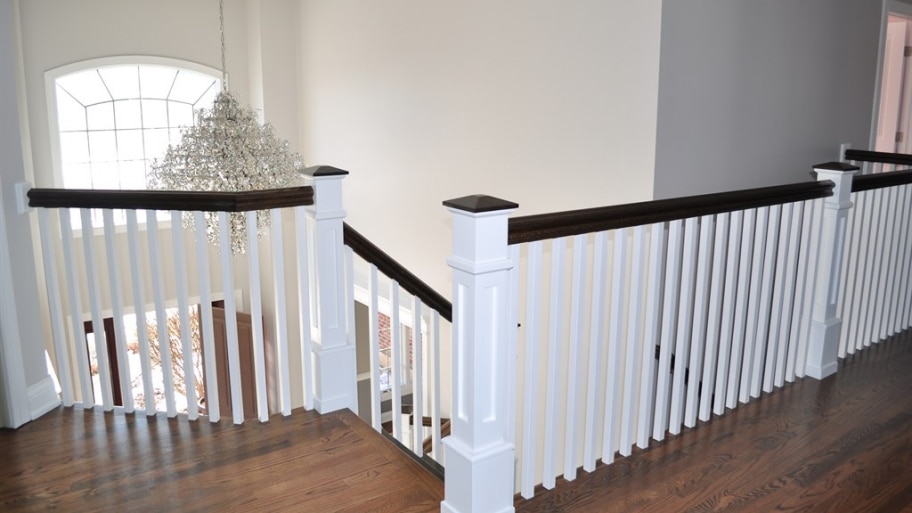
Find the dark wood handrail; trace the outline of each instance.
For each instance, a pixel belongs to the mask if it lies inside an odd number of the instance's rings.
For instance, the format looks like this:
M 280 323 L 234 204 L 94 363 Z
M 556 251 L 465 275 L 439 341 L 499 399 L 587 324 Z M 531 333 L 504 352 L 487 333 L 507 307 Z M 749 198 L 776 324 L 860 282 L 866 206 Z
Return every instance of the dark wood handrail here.
M 344 243 L 363 259 L 377 267 L 377 269 L 392 279 L 396 280 L 403 289 L 416 296 L 426 305 L 435 310 L 447 321 L 452 322 L 452 304 L 435 290 L 346 223 L 343 229 L 343 237 Z
M 852 184 L 852 192 L 859 192 L 869 190 L 912 184 L 912 168 L 904 170 L 854 176 Z
M 830 181 L 821 181 L 785 185 L 645 202 L 511 218 L 509 222 L 509 245 L 534 241 L 688 218 L 826 197 L 833 195 L 834 184 Z
M 912 166 L 912 155 L 907 154 L 880 152 L 866 150 L 846 149 L 844 155 L 844 159 L 859 162 L 868 162 L 907 165 Z
M 144 209 L 155 210 L 242 212 L 246 211 L 312 205 L 314 194 L 312 186 L 302 186 L 276 189 L 229 192 L 203 191 L 115 190 L 34 188 L 28 191 L 29 206 L 46 208 Z

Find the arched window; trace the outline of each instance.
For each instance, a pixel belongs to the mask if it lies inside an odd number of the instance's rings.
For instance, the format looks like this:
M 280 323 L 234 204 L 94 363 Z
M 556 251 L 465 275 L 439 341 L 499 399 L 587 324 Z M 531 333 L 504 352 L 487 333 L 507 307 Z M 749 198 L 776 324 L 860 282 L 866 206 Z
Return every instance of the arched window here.
M 120 57 L 82 62 L 51 70 L 46 76 L 51 127 L 56 171 L 59 182 L 64 188 L 97 189 L 146 189 L 146 178 L 154 159 L 163 157 L 168 145 L 180 143 L 181 127 L 193 126 L 196 110 L 210 107 L 221 86 L 220 71 L 192 63 L 170 59 L 142 57 Z

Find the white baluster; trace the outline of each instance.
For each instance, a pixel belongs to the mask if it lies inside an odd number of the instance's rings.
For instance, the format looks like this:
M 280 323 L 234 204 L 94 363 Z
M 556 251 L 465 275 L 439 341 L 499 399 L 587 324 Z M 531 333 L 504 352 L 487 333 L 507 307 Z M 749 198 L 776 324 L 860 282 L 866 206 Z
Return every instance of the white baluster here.
M 775 273 L 770 308 L 770 321 L 768 325 L 769 341 L 767 346 L 762 384 L 763 391 L 771 392 L 773 388 L 774 376 L 781 337 L 783 310 L 782 306 L 788 299 L 784 296 L 785 282 L 788 272 L 788 260 L 790 244 L 789 233 L 791 228 L 794 203 L 789 203 L 782 206 L 777 232 L 778 248 L 776 252 Z
M 370 264 L 369 279 L 369 319 L 370 373 L 371 417 L 372 425 L 378 432 L 382 430 L 381 393 L 380 375 L 379 318 L 379 296 L 378 271 L 376 265 Z
M 862 203 L 865 193 L 853 193 L 851 198 L 856 208 L 850 209 L 847 227 L 848 247 L 849 251 L 843 276 L 843 282 L 845 286 L 840 290 L 843 298 L 841 314 L 843 321 L 842 330 L 840 338 L 839 357 L 843 358 L 848 354 L 854 354 L 855 345 L 851 337 L 853 327 L 857 321 L 856 296 L 860 290 L 859 264 L 863 256 L 863 247 L 861 240 L 864 235 L 863 228 L 861 221 L 863 210 Z
M 711 416 L 712 401 L 716 378 L 717 360 L 719 354 L 721 339 L 722 309 L 724 289 L 726 274 L 727 250 L 729 242 L 730 213 L 725 212 L 715 216 L 715 222 L 714 251 L 712 259 L 712 275 L 710 279 L 710 294 L 708 310 L 707 332 L 703 365 L 703 381 L 699 406 L 699 420 L 708 421 Z
M 756 221 L 756 209 L 746 210 L 741 239 L 741 247 L 738 277 L 737 297 L 735 307 L 734 327 L 732 335 L 732 339 L 726 398 L 726 406 L 732 409 L 736 408 L 741 375 L 742 363 L 745 341 L 747 334 L 747 313 L 749 306 L 749 294 L 751 275 L 751 265 L 753 254 L 754 236 Z
M 728 249 L 727 253 L 722 320 L 716 376 L 713 411 L 717 415 L 722 415 L 727 404 L 726 393 L 728 386 L 729 374 L 734 336 L 734 328 L 736 313 L 736 296 L 740 280 L 739 275 L 741 258 L 740 257 L 743 231 L 744 211 L 736 211 L 731 214 L 731 220 L 728 235 Z
M 49 235 L 48 208 L 37 208 L 42 260 L 45 271 L 46 290 L 50 312 L 52 333 L 57 362 L 57 372 L 61 388 L 64 406 L 69 407 L 74 405 L 74 392 L 70 361 L 63 319 L 64 315 L 60 293 L 62 289 L 59 283 L 56 264 L 54 260 L 54 252 Z
M 904 195 L 903 205 L 904 205 L 902 237 L 905 244 L 903 262 L 902 286 L 900 287 L 901 297 L 901 305 L 899 317 L 896 328 L 897 332 L 906 328 L 912 323 L 912 313 L 909 312 L 912 307 L 912 282 L 912 240 L 912 220 L 909 219 L 912 217 L 912 185 L 906 185 Z
M 607 376 L 603 424 L 602 457 L 603 463 L 612 463 L 615 453 L 619 448 L 620 423 L 624 420 L 619 417 L 621 413 L 620 401 L 623 387 L 622 364 L 624 337 L 624 311 L 626 307 L 626 285 L 625 280 L 628 270 L 627 260 L 628 256 L 628 229 L 622 228 L 614 232 L 614 254 L 612 262 L 611 302 L 608 329 L 608 345 Z M 574 368 L 568 368 L 569 372 L 575 372 Z
M 131 273 L 131 279 L 136 327 L 140 358 L 140 369 L 142 374 L 143 388 L 146 416 L 155 415 L 156 411 L 154 389 L 152 378 L 151 363 L 147 322 L 145 308 L 144 277 L 146 273 L 142 269 L 137 238 L 138 230 L 137 215 L 135 210 L 126 210 L 128 249 Z
M 647 252 L 646 248 L 647 238 L 647 225 L 640 225 L 633 228 L 633 245 L 629 307 L 628 317 L 630 321 L 626 338 L 626 348 L 624 372 L 625 384 L 622 405 L 619 451 L 622 456 L 630 456 L 636 435 L 636 407 L 638 396 L 642 392 L 639 373 L 643 351 L 653 354 L 654 343 L 650 340 L 647 344 L 642 335 L 645 312 L 644 301 L 647 267 Z M 597 317 L 599 312 L 593 311 L 593 317 Z
M 766 253 L 767 237 L 766 237 L 770 214 L 770 207 L 762 207 L 757 210 L 757 218 L 754 230 L 754 245 L 751 255 L 752 259 L 750 285 L 748 299 L 747 327 L 744 336 L 744 344 L 741 365 L 741 373 L 739 393 L 739 403 L 746 404 L 749 400 L 749 395 L 752 378 L 753 364 L 757 351 L 756 346 L 761 345 L 761 350 L 765 341 L 758 339 L 761 303 L 760 299 L 762 284 L 767 281 L 771 281 L 768 276 L 764 276 L 764 258 Z
M 597 435 L 599 406 L 598 400 L 602 374 L 602 348 L 604 337 L 604 318 L 606 286 L 605 281 L 605 269 L 608 256 L 605 249 L 607 232 L 597 232 L 594 239 L 592 279 L 592 295 L 589 318 L 590 322 L 587 386 L 585 418 L 583 469 L 590 473 L 595 469 L 597 458 Z M 537 324 L 537 316 L 534 308 L 529 308 L 526 316 L 529 321 Z M 537 381 L 537 372 L 527 370 L 527 383 Z M 527 406 L 534 408 L 534 401 L 538 398 L 526 399 Z M 527 352 L 535 353 L 534 346 L 530 341 Z M 534 453 L 534 449 L 528 451 L 524 444 L 524 459 L 527 453 Z M 538 359 L 530 358 L 527 353 L 527 363 Z M 527 445 L 535 438 L 525 438 Z M 537 304 L 538 286 L 537 283 L 535 293 Z M 532 258 L 530 249 L 530 268 Z M 540 269 L 540 263 L 535 263 Z
M 866 299 L 863 314 L 863 327 L 861 343 L 858 348 L 868 347 L 874 338 L 874 329 L 877 313 L 876 309 L 878 288 L 880 275 L 881 254 L 879 250 L 880 243 L 882 239 L 879 228 L 881 226 L 883 213 L 885 206 L 883 199 L 883 189 L 877 189 L 873 191 L 873 199 L 872 214 L 868 228 L 871 233 L 870 237 L 869 260 L 866 276 Z
M 399 285 L 397 281 L 391 279 L 390 292 L 390 302 L 391 306 L 390 319 L 390 340 L 391 348 L 390 359 L 391 371 L 390 378 L 392 398 L 392 417 L 393 435 L 395 439 L 404 442 L 402 428 L 402 363 L 403 359 L 402 348 L 401 326 L 399 316 L 400 302 Z
M 158 240 L 157 212 L 153 210 L 146 210 L 147 233 L 150 261 L 150 272 L 152 281 L 153 297 L 156 315 L 159 349 L 161 357 L 161 363 L 166 403 L 166 412 L 169 417 L 173 417 L 177 414 L 176 410 L 174 392 L 172 362 L 165 304 L 163 279 L 160 246 Z
M 224 294 L 226 339 L 229 385 L 233 420 L 234 424 L 242 424 L 244 420 L 243 385 L 240 370 L 239 341 L 237 321 L 237 310 L 234 295 L 231 237 L 228 214 L 224 212 L 218 212 L 219 248 L 221 265 L 222 289 Z
M 712 251 L 714 232 L 714 216 L 708 215 L 700 218 L 699 246 L 697 256 L 697 272 L 695 286 L 695 301 L 693 317 L 693 327 L 690 344 L 689 380 L 687 386 L 686 402 L 684 413 L 684 425 L 688 427 L 694 427 L 697 419 L 702 368 L 707 349 L 706 345 L 708 307 L 710 292 L 710 282 L 711 270 L 714 264 Z
M 683 233 L 683 222 L 679 220 L 669 222 L 665 274 L 665 288 L 663 296 L 664 301 L 662 319 L 662 328 L 657 376 L 655 410 L 653 428 L 653 437 L 658 441 L 663 440 L 668 427 L 669 393 L 671 365 L 671 359 L 677 323 L 679 294 L 681 277 L 681 257 Z
M 191 335 L 192 331 L 189 310 L 188 287 L 181 215 L 179 211 L 171 211 L 171 227 L 174 255 L 175 274 L 182 349 L 185 386 L 188 416 L 189 420 L 196 420 L 198 416 L 198 410 L 196 392 L 196 381 L 194 359 Z
M 284 236 L 282 213 L 281 209 L 272 209 L 270 213 L 271 217 L 271 223 L 274 283 L 275 327 L 275 340 L 278 378 L 281 412 L 283 416 L 291 416 L 291 393 L 286 288 Z M 260 405 L 260 420 L 268 420 L 268 408 L 266 403 L 265 382 L 266 371 L 264 358 L 262 365 L 257 361 L 257 371 L 262 373 L 264 377 L 262 381 L 257 377 L 258 401 Z M 260 354 L 265 357 L 265 351 L 261 349 Z M 259 323 L 261 318 L 255 318 L 254 322 Z M 349 306 L 354 306 L 353 300 Z
M 582 278 L 586 266 L 585 251 L 585 235 L 578 235 L 573 238 L 572 252 L 570 326 L 569 351 L 567 369 L 567 393 L 565 402 L 566 408 L 565 419 L 564 478 L 569 481 L 576 479 L 577 459 L 577 438 L 579 417 L 580 375 L 582 371 L 581 354 L 583 350 L 583 304 L 585 300 L 585 291 Z
M 423 456 L 423 428 L 424 374 L 422 364 L 424 360 L 422 326 L 422 314 L 421 301 L 417 296 L 413 296 L 412 311 L 412 341 L 413 345 L 412 362 L 412 372 L 413 382 L 412 393 L 413 401 L 412 421 L 413 450 L 419 457 Z
M 793 329 L 797 329 L 797 323 L 793 317 L 796 301 L 797 272 L 799 265 L 799 254 L 804 216 L 805 202 L 791 203 L 793 215 L 789 228 L 787 266 L 783 296 L 784 300 L 781 306 L 782 320 L 779 330 L 779 337 L 777 363 L 775 374 L 775 387 L 783 387 L 788 365 L 790 352 L 792 352 L 795 344 L 794 340 L 790 342 L 789 337 Z
M 558 470 L 555 464 L 557 445 L 557 431 L 556 426 L 558 406 L 556 392 L 560 385 L 560 370 L 558 366 L 560 358 L 560 349 L 563 332 L 563 317 L 562 312 L 564 291 L 563 276 L 563 254 L 565 250 L 565 238 L 560 238 L 551 241 L 551 260 L 548 317 L 548 345 L 546 365 L 545 402 L 545 418 L 543 464 L 543 486 L 549 490 L 554 488 Z
M 540 378 L 539 369 L 539 352 L 540 312 L 542 268 L 542 241 L 536 241 L 529 244 L 527 256 L 525 335 L 523 399 L 522 443 L 521 494 L 526 500 L 533 496 L 536 482 L 537 430 L 539 419 L 538 411 L 540 402 L 538 382 Z M 596 251 L 596 262 L 598 262 L 598 251 Z
M 859 204 L 854 210 L 858 210 L 860 227 L 863 234 L 863 241 L 856 279 L 856 292 L 852 320 L 852 330 L 849 336 L 849 354 L 854 354 L 855 351 L 864 347 L 864 331 L 865 317 L 870 300 L 870 271 L 872 263 L 874 246 L 873 241 L 874 230 L 869 229 L 873 221 L 874 203 L 874 190 L 869 190 L 856 194 Z
M 206 407 L 210 422 L 216 422 L 220 420 L 219 394 L 228 391 L 219 391 L 218 386 L 212 305 L 208 248 L 207 228 L 203 211 L 194 211 L 194 224 L 197 260 L 197 273 L 199 280 L 200 302 L 200 332 L 202 336 L 202 348 L 204 356 L 206 387 Z
M 699 235 L 699 218 L 690 218 L 685 221 L 683 260 L 681 274 L 681 284 L 680 288 L 675 350 L 675 364 L 673 370 L 673 381 L 671 401 L 671 408 L 669 416 L 669 433 L 676 435 L 680 433 L 684 412 L 684 392 L 693 322 L 694 302 L 694 287 Z M 697 375 L 692 379 L 698 379 Z
M 79 382 L 82 402 L 87 408 L 95 403 L 93 385 L 89 367 L 89 360 L 85 340 L 85 333 L 82 321 L 82 304 L 78 278 L 75 269 L 75 255 L 70 209 L 60 209 L 60 219 L 63 242 L 63 257 L 68 294 L 72 335 L 75 346 L 76 360 L 76 372 Z M 91 234 L 91 225 L 87 229 Z
M 764 374 L 764 355 L 774 350 L 770 335 L 770 320 L 772 305 L 773 286 L 781 269 L 774 266 L 778 251 L 781 213 L 781 205 L 774 205 L 769 208 L 769 221 L 767 226 L 763 270 L 763 281 L 760 294 L 757 336 L 752 363 L 750 387 L 750 397 L 759 398 L 762 386 Z
M 134 413 L 134 406 L 129 361 L 126 354 L 126 336 L 124 328 L 124 315 L 120 273 L 115 244 L 115 228 L 112 209 L 104 209 L 102 213 L 104 228 L 104 235 L 106 255 L 108 266 L 107 274 L 109 281 L 113 318 L 115 346 L 115 354 L 108 356 L 116 359 L 118 371 L 118 377 L 123 408 L 126 413 Z
M 314 408 L 314 372 L 312 349 L 312 339 L 311 298 L 313 294 L 310 279 L 312 256 L 308 242 L 309 236 L 307 215 L 305 207 L 295 207 L 295 221 L 296 266 L 298 281 L 298 290 L 300 338 L 302 366 L 302 374 L 304 398 L 304 408 L 309 411 Z
M 663 302 L 662 292 L 664 287 L 665 253 L 665 231 L 664 224 L 651 224 L 650 229 L 649 260 L 648 268 L 649 278 L 646 306 L 646 319 L 644 329 L 644 345 L 641 357 L 641 378 L 637 446 L 644 449 L 648 446 L 654 412 L 655 400 L 655 348 L 658 347 L 661 335 L 661 306 Z
M 443 464 L 441 445 L 441 389 L 442 385 L 440 364 L 441 360 L 440 333 L 440 314 L 435 310 L 431 310 L 431 338 L 429 346 L 430 350 L 431 367 L 433 374 L 433 383 L 431 391 L 432 397 L 432 402 L 431 406 L 432 414 L 432 454 L 435 460 Z
M 80 208 L 83 244 L 83 252 L 85 260 L 85 272 L 94 336 L 94 343 L 96 354 L 96 359 L 100 382 L 103 410 L 108 411 L 113 410 L 113 402 L 110 369 L 107 348 L 107 339 L 101 314 L 101 306 L 100 295 L 96 272 L 96 266 L 104 270 L 104 264 L 96 260 L 93 244 L 94 240 L 93 228 L 91 218 L 91 210 Z
M 269 414 L 266 387 L 265 345 L 263 332 L 262 291 L 260 273 L 260 254 L 258 236 L 257 210 L 244 212 L 246 229 L 246 252 L 248 264 L 248 279 L 252 338 L 253 362 L 255 381 L 254 385 L 255 389 L 254 394 L 258 419 L 262 422 L 268 421 Z M 281 237 L 281 232 L 276 230 L 276 226 L 271 223 L 272 238 Z M 283 282 L 275 281 L 275 288 L 279 287 Z M 276 269 L 275 273 L 283 273 L 285 269 Z M 276 310 L 280 309 L 277 305 Z

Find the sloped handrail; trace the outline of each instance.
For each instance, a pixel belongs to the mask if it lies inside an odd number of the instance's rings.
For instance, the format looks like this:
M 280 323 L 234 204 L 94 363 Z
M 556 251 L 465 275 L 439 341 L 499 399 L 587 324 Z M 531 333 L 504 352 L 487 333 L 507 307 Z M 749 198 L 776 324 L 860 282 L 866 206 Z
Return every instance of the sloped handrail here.
M 345 222 L 343 230 L 343 236 L 344 244 L 349 246 L 357 254 L 366 261 L 375 265 L 379 271 L 398 282 L 400 286 L 410 293 L 418 297 L 426 305 L 439 312 L 442 318 L 452 323 L 452 303 L 390 256 L 359 232 Z
M 897 171 L 857 176 L 853 181 L 852 186 L 852 192 L 857 192 L 898 186 L 912 184 L 912 169 Z

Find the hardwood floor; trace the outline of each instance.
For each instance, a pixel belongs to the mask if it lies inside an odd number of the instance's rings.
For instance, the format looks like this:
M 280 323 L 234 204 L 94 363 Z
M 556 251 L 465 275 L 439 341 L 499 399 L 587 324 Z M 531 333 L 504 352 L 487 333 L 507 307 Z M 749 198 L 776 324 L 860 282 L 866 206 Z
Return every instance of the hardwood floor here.
M 189 422 L 184 418 L 175 419 L 103 413 L 96 410 L 60 409 L 15 431 L 0 431 L 0 511 L 7 513 L 32 511 L 203 512 L 436 512 L 443 497 L 443 483 L 348 411 L 322 415 L 297 410 L 290 418 L 274 417 L 266 425 L 253 421 L 237 427 L 228 423 Z
M 517 513 L 548 512 L 654 512 L 852 512 L 889 513 L 912 512 L 912 331 L 907 331 L 843 361 L 837 374 L 821 381 L 802 380 L 657 445 L 611 465 L 598 467 L 592 474 L 581 472 L 573 483 L 560 480 L 553 491 L 538 490 L 533 500 L 516 499 Z
M 123 415 L 61 408 L 17 431 L 0 431 L 0 511 L 11 513 L 30 511 L 305 512 L 437 512 L 444 484 L 348 411 L 326 415 L 297 411 L 290 418 L 276 417 L 266 424 L 251 422 L 239 426 L 154 417 Z M 516 499 L 517 512 L 654 512 L 831 512 L 912 513 L 912 330 L 842 361 L 838 374 L 823 381 L 803 380 L 626 459 L 581 475 L 572 483 L 560 480 L 555 491 L 538 490 L 534 500 Z

